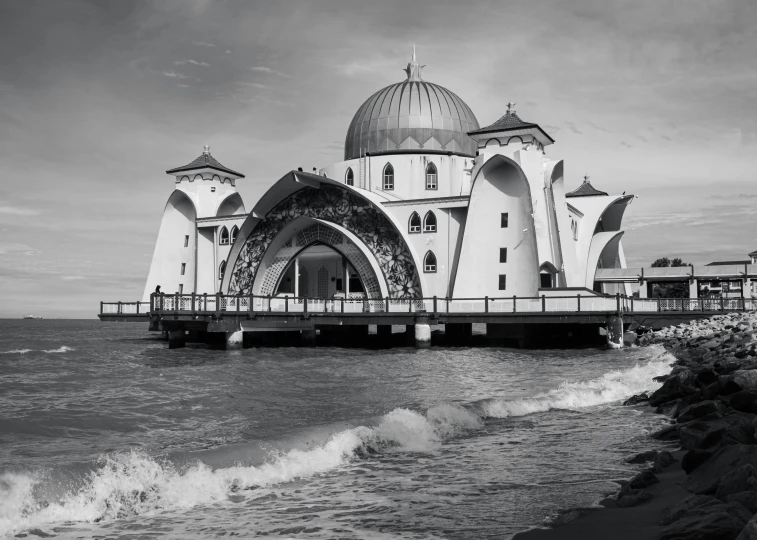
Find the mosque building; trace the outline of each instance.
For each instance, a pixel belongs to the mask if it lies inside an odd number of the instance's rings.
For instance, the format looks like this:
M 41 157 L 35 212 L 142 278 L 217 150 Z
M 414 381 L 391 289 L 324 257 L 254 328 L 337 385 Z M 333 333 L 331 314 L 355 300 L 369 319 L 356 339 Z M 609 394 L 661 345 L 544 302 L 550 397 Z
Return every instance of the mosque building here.
M 597 268 L 626 268 L 622 241 L 622 217 L 633 195 L 610 195 L 593 187 L 587 176 L 576 190 L 565 192 L 563 162 L 548 158 L 546 149 L 556 141 L 538 124 L 521 120 L 512 102 L 502 117 L 483 128 L 467 104 L 452 91 L 424 80 L 414 53 L 405 80 L 378 90 L 359 107 L 347 129 L 343 160 L 312 173 L 299 170 L 286 173 L 247 212 L 235 184 L 245 176 L 217 162 L 207 146 L 202 155 L 187 165 L 166 171 L 175 178 L 175 188 L 166 205 L 144 294 L 145 301 L 158 284 L 165 293 L 223 293 L 320 298 L 469 298 L 536 297 L 551 289 L 587 289 L 602 293 L 631 293 L 629 284 L 594 283 Z

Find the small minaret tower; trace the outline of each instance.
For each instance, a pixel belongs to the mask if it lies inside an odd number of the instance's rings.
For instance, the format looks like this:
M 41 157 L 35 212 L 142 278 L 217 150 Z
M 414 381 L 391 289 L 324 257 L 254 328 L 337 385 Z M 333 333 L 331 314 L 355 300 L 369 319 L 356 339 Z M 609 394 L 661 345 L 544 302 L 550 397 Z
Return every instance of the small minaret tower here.
M 226 259 L 234 236 L 232 229 L 237 230 L 245 215 L 244 204 L 235 186 L 237 179 L 244 178 L 242 174 L 224 166 L 210 154 L 210 146 L 205 146 L 201 155 L 187 165 L 171 169 L 165 172 L 175 178 L 175 189 L 169 198 L 165 208 L 142 300 L 147 301 L 159 284 L 163 293 L 215 293 L 218 289 L 219 275 L 224 269 L 218 266 Z

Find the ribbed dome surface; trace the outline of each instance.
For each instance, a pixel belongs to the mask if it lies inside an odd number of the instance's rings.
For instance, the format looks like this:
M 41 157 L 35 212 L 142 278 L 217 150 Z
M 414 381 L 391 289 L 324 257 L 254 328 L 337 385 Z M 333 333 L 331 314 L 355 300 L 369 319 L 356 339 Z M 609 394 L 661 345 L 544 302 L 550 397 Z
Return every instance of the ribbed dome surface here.
M 391 85 L 375 93 L 359 108 L 348 129 L 345 144 L 345 160 L 357 158 L 368 153 L 372 155 L 404 151 L 427 152 L 450 152 L 474 157 L 477 145 L 466 133 L 480 128 L 472 110 L 457 95 L 443 87 L 420 79 L 420 67 L 414 60 L 408 67 L 408 80 Z

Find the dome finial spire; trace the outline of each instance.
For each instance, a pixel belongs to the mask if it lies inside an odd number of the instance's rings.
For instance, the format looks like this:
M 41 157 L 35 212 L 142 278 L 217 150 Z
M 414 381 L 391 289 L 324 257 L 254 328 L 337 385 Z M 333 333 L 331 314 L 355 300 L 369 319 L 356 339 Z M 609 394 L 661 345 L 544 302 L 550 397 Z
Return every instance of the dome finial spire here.
M 419 65 L 416 59 L 416 50 L 415 43 L 413 43 L 413 52 L 411 61 L 404 70 L 407 74 L 407 81 L 415 82 L 422 81 L 421 71 L 424 66 Z

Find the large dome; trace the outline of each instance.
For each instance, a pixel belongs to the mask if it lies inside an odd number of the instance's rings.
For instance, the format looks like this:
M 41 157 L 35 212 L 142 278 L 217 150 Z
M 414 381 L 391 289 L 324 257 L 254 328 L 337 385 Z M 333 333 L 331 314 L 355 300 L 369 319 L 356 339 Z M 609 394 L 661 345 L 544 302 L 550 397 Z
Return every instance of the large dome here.
M 478 122 L 471 110 L 461 98 L 445 88 L 422 80 L 420 74 L 422 67 L 415 60 L 414 55 L 406 70 L 408 76 L 407 80 L 386 87 L 372 95 L 358 110 L 349 126 L 345 143 L 345 160 L 361 157 L 368 153 L 372 155 L 403 152 L 424 153 L 449 153 L 474 157 L 477 143 L 466 134 L 479 128 Z

